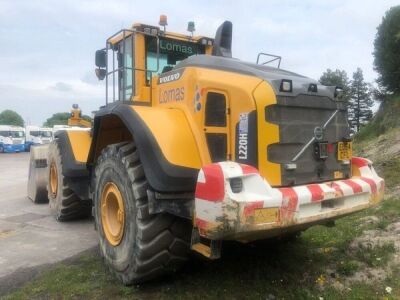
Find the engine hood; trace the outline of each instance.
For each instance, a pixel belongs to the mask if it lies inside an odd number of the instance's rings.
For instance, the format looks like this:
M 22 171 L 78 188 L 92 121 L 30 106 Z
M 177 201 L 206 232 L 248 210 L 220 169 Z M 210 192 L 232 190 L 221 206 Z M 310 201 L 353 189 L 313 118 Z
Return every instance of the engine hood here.
M 292 96 L 294 97 L 300 94 L 309 94 L 327 97 L 333 100 L 334 98 L 335 87 L 320 85 L 316 80 L 288 71 L 264 65 L 241 61 L 242 60 L 217 56 L 203 55 L 196 55 L 188 57 L 173 68 L 178 69 L 188 67 L 197 67 L 222 70 L 229 72 L 233 72 L 257 77 L 266 81 L 272 86 L 276 95 L 285 96 Z M 291 80 L 293 88 L 291 93 L 280 91 L 280 86 L 282 79 Z M 309 92 L 309 88 L 310 84 L 317 84 L 318 88 L 318 92 Z

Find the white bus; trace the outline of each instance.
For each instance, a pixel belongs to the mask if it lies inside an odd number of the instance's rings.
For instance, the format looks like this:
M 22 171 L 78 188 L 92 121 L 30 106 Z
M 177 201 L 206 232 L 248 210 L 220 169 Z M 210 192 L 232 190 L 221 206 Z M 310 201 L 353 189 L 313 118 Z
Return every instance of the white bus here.
M 8 153 L 21 152 L 25 151 L 25 131 L 23 127 L 21 127 L 10 125 L 0 125 L 0 153 L 6 152 Z
M 26 151 L 29 151 L 31 146 L 33 145 L 37 145 L 46 144 L 51 142 L 53 138 L 53 132 L 52 128 L 42 127 L 36 126 L 30 125 L 32 126 L 26 126 L 26 131 L 25 129 L 26 136 L 26 140 L 25 145 Z

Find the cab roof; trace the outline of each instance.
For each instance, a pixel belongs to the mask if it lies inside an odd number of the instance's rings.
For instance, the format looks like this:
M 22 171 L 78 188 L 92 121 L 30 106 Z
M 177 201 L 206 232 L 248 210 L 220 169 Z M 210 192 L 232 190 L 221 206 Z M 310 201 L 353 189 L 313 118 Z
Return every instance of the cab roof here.
M 204 36 L 192 36 L 178 33 L 174 32 L 164 31 L 159 28 L 161 27 L 139 23 L 134 23 L 130 29 L 123 29 L 118 32 L 109 38 L 108 37 L 107 42 L 114 45 L 121 41 L 124 37 L 124 31 L 125 33 L 125 38 L 131 36 L 135 32 L 139 33 L 143 33 L 157 35 L 160 37 L 164 37 L 173 39 L 178 40 L 197 43 L 204 39 L 213 43 L 214 39 Z

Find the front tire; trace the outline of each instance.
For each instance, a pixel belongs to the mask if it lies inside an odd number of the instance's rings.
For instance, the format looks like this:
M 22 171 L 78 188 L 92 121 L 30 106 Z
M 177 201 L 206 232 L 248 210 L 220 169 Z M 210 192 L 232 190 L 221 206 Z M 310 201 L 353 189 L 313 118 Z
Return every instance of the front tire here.
M 146 281 L 177 269 L 187 260 L 191 228 L 191 222 L 168 214 L 149 215 L 147 194 L 148 184 L 139 157 L 138 152 L 133 142 L 124 142 L 107 146 L 102 152 L 97 162 L 95 173 L 94 206 L 96 227 L 99 233 L 100 245 L 100 251 L 110 270 L 126 285 Z
M 91 205 L 90 201 L 84 201 L 80 199 L 76 193 L 72 190 L 68 184 L 68 179 L 63 174 L 63 166 L 60 151 L 60 147 L 56 140 L 55 140 L 49 144 L 48 153 L 48 163 L 47 172 L 48 176 L 47 185 L 47 189 L 50 208 L 57 221 L 66 221 L 89 216 L 91 211 Z

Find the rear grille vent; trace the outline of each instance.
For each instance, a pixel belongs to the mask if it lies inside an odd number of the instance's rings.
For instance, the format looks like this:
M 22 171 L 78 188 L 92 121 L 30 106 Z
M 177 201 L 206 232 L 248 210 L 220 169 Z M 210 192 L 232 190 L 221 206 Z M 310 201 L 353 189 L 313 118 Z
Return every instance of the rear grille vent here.
M 344 174 L 349 174 L 350 170 L 349 166 L 343 166 L 337 159 L 337 153 L 336 148 L 337 142 L 349 137 L 349 132 L 346 114 L 346 108 L 344 103 L 334 101 L 327 97 L 314 95 L 301 95 L 294 97 L 277 97 L 277 104 L 272 105 L 265 107 L 265 120 L 279 126 L 279 142 L 271 144 L 267 146 L 268 160 L 281 165 L 281 185 L 286 186 L 294 184 L 304 184 L 314 182 L 321 182 L 335 179 L 334 173 L 338 171 Z M 333 114 L 336 114 L 323 131 L 323 135 L 321 139 L 318 143 L 309 145 L 294 163 L 293 159 L 303 148 L 311 139 L 315 138 L 315 132 L 316 128 L 322 127 Z M 286 165 L 296 163 L 296 169 L 291 169 L 285 168 Z
M 218 133 L 206 133 L 206 136 L 208 147 L 210 154 L 212 162 L 216 162 L 225 161 L 227 158 L 227 136 L 226 134 Z
M 212 92 L 208 92 L 205 109 L 205 126 L 209 126 L 224 127 L 226 126 L 226 100 L 223 94 Z

